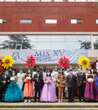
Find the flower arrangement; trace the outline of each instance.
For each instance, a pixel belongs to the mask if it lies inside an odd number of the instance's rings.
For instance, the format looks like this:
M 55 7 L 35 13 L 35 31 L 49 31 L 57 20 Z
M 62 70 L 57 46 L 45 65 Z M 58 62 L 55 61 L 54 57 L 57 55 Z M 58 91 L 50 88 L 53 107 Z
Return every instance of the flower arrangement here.
M 58 66 L 63 69 L 66 69 L 70 67 L 70 59 L 66 56 L 62 57 L 61 57 L 58 62 Z
M 36 60 L 34 56 L 32 55 L 30 56 L 28 56 L 26 62 L 26 67 L 31 68 L 33 68 L 36 64 Z
M 81 56 L 80 58 L 79 56 L 78 63 L 82 68 L 83 69 L 85 70 L 89 68 L 90 66 L 90 59 L 89 58 L 85 56 Z
M 9 69 L 10 68 L 14 65 L 14 61 L 13 57 L 8 55 L 9 56 L 5 56 L 2 60 L 2 65 L 5 69 Z

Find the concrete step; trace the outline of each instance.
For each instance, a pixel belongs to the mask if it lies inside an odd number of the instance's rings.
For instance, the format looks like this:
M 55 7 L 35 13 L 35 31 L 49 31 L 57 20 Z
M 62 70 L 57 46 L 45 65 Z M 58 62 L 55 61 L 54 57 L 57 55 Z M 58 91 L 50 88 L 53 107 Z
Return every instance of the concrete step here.
M 49 108 L 45 109 L 47 108 L 42 108 L 36 109 L 38 108 L 34 109 L 36 108 L 7 108 L 3 109 L 5 108 L 1 109 L 0 107 L 0 110 L 98 110 L 98 108 L 62 108 L 64 109 L 60 108 L 51 108 L 51 109 Z
M 97 102 L 95 103 L 88 103 L 80 102 L 82 103 L 75 102 L 73 103 L 0 103 L 0 110 L 98 110 L 98 103 Z
M 97 102 L 95 103 L 86 103 L 83 102 L 79 103 L 0 103 L 0 110 L 98 110 L 98 103 Z

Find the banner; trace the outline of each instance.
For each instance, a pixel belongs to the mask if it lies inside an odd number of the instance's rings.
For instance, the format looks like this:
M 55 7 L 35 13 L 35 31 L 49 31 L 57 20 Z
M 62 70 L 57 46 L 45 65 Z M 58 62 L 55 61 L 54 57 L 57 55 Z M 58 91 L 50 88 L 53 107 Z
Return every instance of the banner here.
M 58 62 L 59 58 L 61 58 L 63 56 L 68 56 L 70 59 L 72 64 L 78 63 L 77 62 L 78 58 L 82 55 L 87 55 L 86 51 L 80 50 L 76 50 L 78 49 L 74 50 L 58 49 L 54 50 L 50 49 L 46 49 L 40 50 L 36 49 L 32 50 L 34 49 L 30 50 L 32 49 L 28 50 L 29 49 L 21 50 L 10 50 L 6 49 L 8 50 L 0 50 L 0 55 L 1 57 L 6 55 L 10 55 L 14 58 L 15 62 L 15 64 L 21 64 L 25 63 L 26 60 L 29 55 L 31 55 L 35 56 L 36 59 L 38 64 L 56 64 Z

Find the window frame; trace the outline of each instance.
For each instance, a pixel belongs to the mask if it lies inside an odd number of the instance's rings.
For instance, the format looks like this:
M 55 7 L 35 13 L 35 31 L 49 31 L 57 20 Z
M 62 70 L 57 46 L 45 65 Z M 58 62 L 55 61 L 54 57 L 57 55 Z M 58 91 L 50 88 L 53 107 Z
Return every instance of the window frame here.
M 7 20 L 6 19 L 0 18 L 0 25 L 3 24 L 7 23 Z
M 82 24 L 83 20 L 84 19 L 78 18 L 72 18 L 71 20 L 70 18 L 70 23 L 73 25 Z
M 98 18 L 96 18 L 96 25 L 98 25 Z
M 21 24 L 29 25 L 32 24 L 33 20 L 32 22 L 32 19 L 28 18 L 21 18 L 19 21 L 20 25 Z
M 45 20 L 45 24 L 48 25 L 57 25 L 58 21 L 56 18 L 46 18 Z

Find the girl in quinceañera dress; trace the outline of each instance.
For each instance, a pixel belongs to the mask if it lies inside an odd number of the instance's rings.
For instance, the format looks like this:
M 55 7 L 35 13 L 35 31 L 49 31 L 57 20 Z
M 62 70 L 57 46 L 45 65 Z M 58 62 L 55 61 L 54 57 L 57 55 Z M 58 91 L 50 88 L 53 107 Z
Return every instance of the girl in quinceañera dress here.
M 23 93 L 25 100 L 25 102 L 31 102 L 31 100 L 33 97 L 33 84 L 32 77 L 31 73 L 27 73 L 24 80 L 24 86 Z
M 86 74 L 86 82 L 84 95 L 85 101 L 93 101 L 94 99 L 94 76 L 91 70 L 90 69 L 89 73 Z
M 98 69 L 97 72 L 95 79 L 95 101 L 98 101 Z
M 56 94 L 56 89 L 55 85 L 53 81 L 50 73 L 47 73 L 45 78 L 44 79 L 44 84 L 41 95 L 40 101 L 45 102 L 56 102 L 57 101 Z
M 60 72 L 56 80 L 56 85 L 58 89 L 58 101 L 61 102 L 63 101 L 64 95 L 65 83 L 65 77 L 63 72 Z
M 19 87 L 17 83 L 16 82 L 17 78 L 16 80 L 15 70 L 14 72 L 13 70 L 12 75 L 10 78 L 10 84 L 9 84 L 4 96 L 4 101 L 7 102 L 19 102 L 23 100 L 22 92 Z
M 24 74 L 22 70 L 20 70 L 18 74 L 17 72 L 17 83 L 22 91 L 23 87 L 23 85 L 24 81 L 23 81 L 25 76 L 25 72 Z

